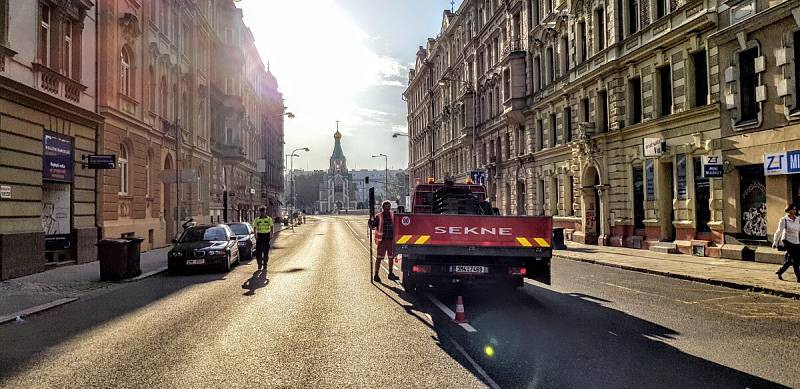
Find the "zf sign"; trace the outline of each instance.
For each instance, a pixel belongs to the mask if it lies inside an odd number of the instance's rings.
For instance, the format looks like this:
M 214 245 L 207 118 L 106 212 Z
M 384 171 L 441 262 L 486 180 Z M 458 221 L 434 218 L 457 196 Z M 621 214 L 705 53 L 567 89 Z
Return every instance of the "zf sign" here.
M 718 156 L 702 156 L 702 176 L 706 178 L 721 178 L 723 175 L 723 164 L 722 157 Z
M 764 155 L 764 175 L 774 175 L 795 174 L 800 173 L 800 150 L 767 154 Z

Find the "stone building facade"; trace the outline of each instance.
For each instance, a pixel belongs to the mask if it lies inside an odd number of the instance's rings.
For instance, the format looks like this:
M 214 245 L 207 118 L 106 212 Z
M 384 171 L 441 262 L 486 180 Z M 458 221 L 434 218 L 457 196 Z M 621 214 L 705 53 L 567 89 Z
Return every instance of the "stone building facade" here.
M 69 261 L 88 262 L 96 259 L 96 174 L 84 165 L 84 156 L 95 153 L 98 127 L 103 119 L 96 112 L 96 66 L 94 61 L 96 28 L 95 2 L 88 0 L 37 1 L 25 0 L 0 0 L 0 279 L 17 277 L 45 270 L 49 266 Z
M 106 237 L 137 236 L 144 238 L 143 249 L 165 246 L 180 230 L 181 221 L 192 217 L 197 223 L 248 220 L 258 204 L 267 204 L 258 167 L 266 149 L 282 142 L 282 98 L 277 91 L 277 81 L 266 72 L 248 30 L 242 21 L 242 12 L 229 0 L 166 0 L 139 2 L 119 0 L 100 0 L 99 5 L 101 43 L 98 48 L 100 90 L 99 109 L 105 120 L 99 137 L 101 153 L 117 155 L 118 169 L 104 171 L 100 195 L 102 235 Z M 266 128 L 267 112 L 278 112 L 271 128 Z M 281 190 L 279 180 L 273 191 Z M 280 164 L 280 150 L 275 159 Z
M 467 1 L 455 12 L 445 11 L 440 35 L 419 49 L 405 95 L 409 108 L 410 177 L 412 181 L 449 174 L 465 180 L 471 170 L 485 170 L 490 197 L 504 214 L 553 215 L 555 225 L 564 228 L 568 239 L 588 243 L 685 252 L 700 249 L 707 255 L 719 256 L 723 238 L 723 181 L 699 176 L 701 156 L 721 155 L 718 48 L 709 44 L 709 36 L 717 30 L 716 1 L 692 0 L 557 1 L 549 0 Z M 645 155 L 643 143 L 646 138 L 658 145 L 658 154 Z
M 719 143 L 724 161 L 723 191 L 724 237 L 726 243 L 723 247 L 724 256 L 770 262 L 782 261 L 783 255 L 767 246 L 788 203 L 800 204 L 800 163 L 797 156 L 800 147 L 800 2 L 787 0 L 770 2 L 749 0 L 723 3 L 716 9 L 720 29 L 711 37 L 719 52 L 721 107 L 721 138 Z

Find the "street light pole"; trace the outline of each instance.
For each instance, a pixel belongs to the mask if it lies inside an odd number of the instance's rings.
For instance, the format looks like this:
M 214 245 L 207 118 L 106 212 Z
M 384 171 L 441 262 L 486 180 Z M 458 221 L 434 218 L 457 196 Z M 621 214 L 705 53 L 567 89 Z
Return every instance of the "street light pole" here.
M 290 217 L 290 224 L 293 232 L 294 222 L 294 211 L 296 198 L 295 197 L 295 185 L 294 178 L 293 159 L 296 155 L 298 157 L 301 155 L 297 155 L 296 152 L 301 151 L 311 151 L 308 147 L 294 149 L 289 155 L 290 161 L 290 194 L 291 198 Z
M 388 156 L 382 153 L 377 155 L 372 155 L 373 158 L 377 158 L 382 157 L 385 159 L 385 171 L 384 192 L 384 199 L 388 199 Z

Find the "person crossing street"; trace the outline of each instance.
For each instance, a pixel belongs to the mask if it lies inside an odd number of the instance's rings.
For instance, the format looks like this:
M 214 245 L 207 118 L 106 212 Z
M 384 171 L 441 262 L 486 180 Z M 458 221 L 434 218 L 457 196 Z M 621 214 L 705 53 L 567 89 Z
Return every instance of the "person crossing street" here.
M 388 257 L 389 264 L 388 268 L 389 272 L 388 278 L 393 281 L 400 279 L 393 272 L 395 252 L 394 233 L 393 218 L 394 214 L 391 210 L 391 203 L 385 200 L 382 204 L 382 212 L 375 216 L 375 219 L 370 220 L 369 224 L 371 228 L 375 229 L 374 239 L 377 246 L 375 262 L 375 272 L 373 278 L 375 282 L 380 282 L 379 272 L 380 270 L 380 264 L 386 254 Z
M 269 253 L 271 233 L 273 229 L 273 219 L 267 215 L 266 208 L 262 206 L 259 210 L 259 217 L 253 220 L 252 225 L 256 233 L 256 258 L 258 266 L 258 270 L 266 270 L 269 257 Z

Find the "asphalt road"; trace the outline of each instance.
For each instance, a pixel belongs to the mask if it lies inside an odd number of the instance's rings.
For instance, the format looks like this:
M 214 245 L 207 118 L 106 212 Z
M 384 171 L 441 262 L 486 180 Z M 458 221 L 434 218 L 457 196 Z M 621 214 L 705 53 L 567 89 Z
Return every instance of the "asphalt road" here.
M 800 387 L 800 302 L 583 263 L 554 260 L 552 287 L 527 286 L 516 294 L 496 294 L 484 290 L 438 291 L 412 296 L 395 283 L 370 284 L 364 219 L 352 217 L 315 217 L 307 224 L 281 234 L 272 250 L 268 278 L 256 272 L 255 263 L 245 264 L 228 273 L 158 276 L 28 318 L 23 324 L 0 325 L 0 387 L 27 388 L 140 387 L 500 387 L 504 388 L 553 387 L 714 387 L 727 388 Z M 457 294 L 463 294 L 473 333 L 452 323 L 436 301 L 452 309 Z

